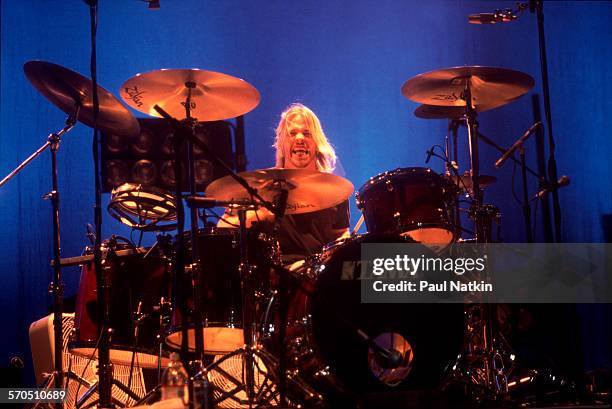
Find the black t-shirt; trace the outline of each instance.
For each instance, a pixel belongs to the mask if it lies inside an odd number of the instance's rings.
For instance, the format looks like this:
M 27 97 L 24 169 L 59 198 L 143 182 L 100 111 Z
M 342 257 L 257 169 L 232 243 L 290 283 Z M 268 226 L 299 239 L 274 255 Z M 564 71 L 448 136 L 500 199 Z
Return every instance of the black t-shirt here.
M 284 262 L 307 257 L 319 253 L 322 247 L 338 238 L 337 229 L 345 229 L 349 227 L 349 203 L 346 201 L 337 206 L 319 211 L 310 213 L 291 215 L 286 215 L 283 219 L 278 237 Z

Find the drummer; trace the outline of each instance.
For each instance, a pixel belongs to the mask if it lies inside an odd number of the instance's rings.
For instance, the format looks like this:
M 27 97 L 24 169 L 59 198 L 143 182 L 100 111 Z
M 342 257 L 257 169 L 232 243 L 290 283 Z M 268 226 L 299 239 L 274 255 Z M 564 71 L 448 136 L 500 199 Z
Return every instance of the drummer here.
M 276 168 L 301 169 L 316 170 L 322 172 L 332 173 L 336 163 L 336 155 L 323 130 L 320 121 L 312 110 L 301 104 L 295 103 L 284 109 L 277 127 L 274 147 L 276 151 Z M 325 245 L 349 234 L 349 211 L 348 200 L 339 205 L 311 213 L 285 215 L 279 230 L 278 239 L 280 243 L 283 261 L 288 264 L 318 253 Z M 264 231 L 270 231 L 274 217 L 269 211 L 260 209 L 255 216 L 253 211 L 247 218 L 249 226 L 257 221 Z M 231 224 L 237 224 L 237 217 L 231 213 L 224 218 Z M 227 228 L 230 224 L 220 220 L 218 226 Z

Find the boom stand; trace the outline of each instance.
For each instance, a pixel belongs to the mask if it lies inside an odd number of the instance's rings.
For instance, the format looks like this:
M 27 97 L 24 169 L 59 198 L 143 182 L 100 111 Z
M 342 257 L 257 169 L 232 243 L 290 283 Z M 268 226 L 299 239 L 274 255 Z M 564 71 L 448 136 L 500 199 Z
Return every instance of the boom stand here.
M 52 162 L 51 170 L 52 178 L 52 191 L 42 197 L 51 200 L 52 205 L 53 227 L 53 232 L 54 280 L 50 283 L 49 291 L 54 294 L 54 318 L 53 322 L 54 330 L 54 346 L 55 350 L 54 371 L 55 388 L 64 388 L 63 356 L 61 352 L 63 349 L 62 321 L 63 311 L 63 285 L 61 281 L 59 205 L 60 198 L 58 185 L 57 154 L 62 136 L 72 130 L 77 120 L 80 108 L 80 104 L 75 104 L 74 112 L 68 116 L 65 126 L 59 131 L 49 135 L 46 143 L 44 144 L 11 172 L 0 182 L 0 187 L 4 185 L 44 151 L 50 147 Z M 57 407 L 62 407 L 63 403 L 56 403 Z

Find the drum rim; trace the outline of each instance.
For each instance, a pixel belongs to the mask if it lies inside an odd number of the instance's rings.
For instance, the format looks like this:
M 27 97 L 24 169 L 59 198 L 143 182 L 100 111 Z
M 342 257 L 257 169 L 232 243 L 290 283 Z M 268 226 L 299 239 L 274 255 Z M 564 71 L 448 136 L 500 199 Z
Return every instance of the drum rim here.
M 444 181 L 443 177 L 432 169 L 427 167 L 400 167 L 395 169 L 383 172 L 369 178 L 359 189 L 355 194 L 357 202 L 357 206 L 359 209 L 363 209 L 362 205 L 363 199 L 362 197 L 372 188 L 382 182 L 385 178 L 411 172 L 416 173 L 426 174 L 429 176 L 434 175 L 442 182 Z
M 73 340 L 68 342 L 68 350 L 71 354 L 90 359 L 98 359 L 98 340 Z M 109 352 L 116 351 L 145 355 L 152 358 L 156 363 L 159 357 L 159 350 L 155 347 L 143 347 L 118 344 L 114 344 L 111 342 L 109 346 Z M 157 363 L 153 366 L 138 361 L 136 357 L 134 366 L 146 368 L 152 368 L 157 367 Z M 162 364 L 169 359 L 169 351 L 162 349 L 162 352 L 160 360 Z M 79 349 L 86 349 L 93 350 L 93 353 L 78 352 Z M 114 359 L 114 363 L 119 362 L 111 357 L 111 363 Z
M 199 236 L 216 236 L 225 237 L 239 234 L 240 229 L 236 227 L 227 227 L 209 226 L 207 227 L 203 227 L 198 229 L 196 233 Z M 247 229 L 247 233 L 255 234 L 259 237 L 263 236 L 267 239 L 274 239 L 274 236 L 270 234 L 263 231 L 259 231 L 254 228 Z M 189 238 L 191 237 L 191 230 L 187 230 L 183 232 L 184 237 Z M 179 235 L 175 235 L 174 238 L 176 239 Z

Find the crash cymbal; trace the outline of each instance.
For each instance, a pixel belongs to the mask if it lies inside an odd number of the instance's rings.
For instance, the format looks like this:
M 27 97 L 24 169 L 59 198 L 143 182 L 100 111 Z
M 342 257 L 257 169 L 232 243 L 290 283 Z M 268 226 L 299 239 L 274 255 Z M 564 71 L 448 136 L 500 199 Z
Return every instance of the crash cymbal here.
M 446 175 L 445 178 L 451 181 L 454 185 L 458 186 L 462 190 L 467 190 L 472 191 L 472 180 L 468 171 L 467 171 L 459 178 L 454 175 Z M 493 176 L 485 175 L 479 175 L 479 184 L 480 188 L 484 188 L 496 182 L 497 178 Z
M 209 121 L 222 120 L 239 116 L 249 112 L 257 106 L 260 100 L 260 95 L 256 88 L 242 79 L 216 72 L 197 69 L 163 69 L 139 74 L 129 79 L 121 86 L 120 95 L 129 106 L 139 111 L 152 116 L 161 116 L 154 108 L 156 104 L 173 117 L 180 120 L 186 118 L 185 106 L 188 96 L 191 90 L 190 116 L 200 121 Z
M 280 188 L 285 188 L 289 190 L 286 214 L 299 214 L 312 212 L 336 206 L 346 200 L 353 193 L 354 188 L 351 182 L 339 176 L 312 170 L 298 169 L 271 168 L 239 173 L 266 201 L 274 202 L 278 196 Z M 230 176 L 226 176 L 211 183 L 206 190 L 206 195 L 215 199 L 228 201 L 237 200 L 248 200 L 250 197 L 246 190 Z
M 504 68 L 479 66 L 466 66 L 442 69 L 420 74 L 406 81 L 402 87 L 402 94 L 410 100 L 424 104 L 440 106 L 462 107 L 466 105 L 463 95 L 467 84 L 469 83 L 472 96 L 472 105 L 479 111 L 495 108 L 506 104 L 527 93 L 534 86 L 534 79 L 530 76 L 521 72 Z
M 41 61 L 29 61 L 24 64 L 24 71 L 27 78 L 37 90 L 53 104 L 68 114 L 74 114 L 75 104 L 81 104 L 77 120 L 88 126 L 94 127 L 92 94 L 93 84 L 91 80 L 74 71 L 53 63 Z M 97 121 L 99 129 L 103 132 L 123 136 L 137 136 L 140 132 L 139 123 L 128 109 L 121 104 L 110 92 L 98 85 L 99 112 Z
M 424 119 L 461 119 L 465 114 L 465 107 L 451 106 L 441 106 L 422 104 L 414 111 L 415 116 Z M 483 112 L 492 109 L 491 107 L 480 105 L 476 109 L 477 112 Z

